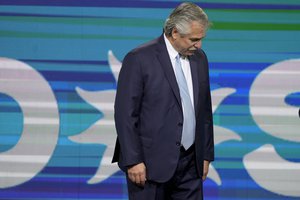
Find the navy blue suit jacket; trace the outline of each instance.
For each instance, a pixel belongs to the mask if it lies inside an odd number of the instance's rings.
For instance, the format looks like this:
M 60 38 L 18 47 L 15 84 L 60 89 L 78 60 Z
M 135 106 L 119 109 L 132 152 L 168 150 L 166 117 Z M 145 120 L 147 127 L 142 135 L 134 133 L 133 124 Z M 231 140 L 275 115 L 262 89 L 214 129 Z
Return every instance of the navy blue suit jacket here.
M 128 166 L 144 162 L 146 166 L 147 180 L 151 180 L 159 182 L 164 182 L 170 179 L 174 173 L 179 159 L 181 135 L 182 135 L 183 113 L 181 103 L 179 90 L 176 79 L 167 50 L 163 35 L 158 38 L 143 45 L 129 52 L 124 59 L 118 80 L 117 92 L 115 102 L 115 123 L 118 136 L 116 144 L 113 162 L 118 162 L 120 168 L 125 171 Z M 194 97 L 194 102 L 196 121 L 195 146 L 198 172 L 201 178 L 203 171 L 203 159 L 213 161 L 214 157 L 213 126 L 210 89 L 209 85 L 208 62 L 205 54 L 202 50 L 198 50 L 193 56 L 189 56 L 192 76 Z

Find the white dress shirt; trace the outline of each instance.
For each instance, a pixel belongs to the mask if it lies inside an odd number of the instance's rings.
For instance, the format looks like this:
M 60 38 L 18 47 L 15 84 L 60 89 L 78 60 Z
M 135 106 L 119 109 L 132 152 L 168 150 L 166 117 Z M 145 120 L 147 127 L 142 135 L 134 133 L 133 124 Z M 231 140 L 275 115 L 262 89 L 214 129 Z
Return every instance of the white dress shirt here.
M 183 58 L 184 57 L 180 57 L 181 65 L 185 78 L 186 79 L 189 92 L 189 93 L 193 107 L 194 107 L 194 102 L 193 85 L 191 73 L 190 63 L 187 57 Z M 176 56 L 179 54 L 174 48 L 171 44 L 170 42 L 164 34 L 164 38 L 169 56 L 172 64 L 173 70 L 176 77 L 176 73 L 175 66 Z

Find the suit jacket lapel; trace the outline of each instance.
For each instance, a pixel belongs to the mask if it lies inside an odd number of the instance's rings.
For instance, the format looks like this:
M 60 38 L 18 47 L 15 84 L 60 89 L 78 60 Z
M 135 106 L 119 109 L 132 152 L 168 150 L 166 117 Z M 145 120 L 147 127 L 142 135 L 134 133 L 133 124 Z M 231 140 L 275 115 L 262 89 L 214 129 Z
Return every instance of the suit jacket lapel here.
M 191 56 L 190 59 L 190 64 L 192 77 L 194 98 L 194 105 L 195 113 L 197 113 L 196 110 L 197 112 L 198 103 L 199 87 L 199 83 L 198 70 L 197 61 L 194 59 L 197 59 L 193 56 Z
M 182 109 L 179 89 L 175 75 L 172 65 L 171 60 L 170 62 L 169 56 L 164 39 L 163 35 L 157 40 L 159 41 L 157 51 L 158 60 L 159 60 L 167 78 L 175 96 L 180 106 Z M 197 59 L 195 55 L 190 57 L 190 64 L 192 77 L 193 85 L 194 101 L 194 105 L 195 113 L 197 113 L 199 93 L 199 83 L 198 68 Z
M 175 96 L 181 108 L 181 102 L 179 88 L 176 79 L 174 71 L 172 65 L 171 61 L 170 61 L 168 52 L 165 44 L 163 34 L 159 39 L 159 43 L 157 50 L 157 54 L 158 60 L 159 60 L 167 78 Z

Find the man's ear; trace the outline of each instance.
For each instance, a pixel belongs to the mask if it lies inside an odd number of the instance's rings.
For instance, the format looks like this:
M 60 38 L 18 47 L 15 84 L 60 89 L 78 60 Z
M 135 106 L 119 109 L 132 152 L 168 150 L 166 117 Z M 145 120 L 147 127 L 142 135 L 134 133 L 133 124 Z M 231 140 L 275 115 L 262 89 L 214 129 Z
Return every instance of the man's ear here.
M 175 41 L 179 36 L 179 33 L 176 27 L 175 26 L 172 30 L 172 37 Z

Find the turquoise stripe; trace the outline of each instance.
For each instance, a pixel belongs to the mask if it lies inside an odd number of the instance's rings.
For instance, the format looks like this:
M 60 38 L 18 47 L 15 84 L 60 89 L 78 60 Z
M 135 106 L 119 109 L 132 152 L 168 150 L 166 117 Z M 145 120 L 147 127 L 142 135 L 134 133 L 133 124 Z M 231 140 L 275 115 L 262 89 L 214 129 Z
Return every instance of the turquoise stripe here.
M 34 39 L 22 38 L 18 39 L 18 48 L 16 48 L 13 38 L 1 38 L 0 43 L 5 46 L 5 51 L 1 53 L 1 57 L 7 57 L 20 59 L 24 59 L 28 58 L 35 59 L 64 60 L 78 60 L 82 59 L 87 60 L 107 60 L 107 54 L 109 49 L 115 52 L 118 59 L 122 60 L 125 54 L 131 49 L 144 42 L 139 40 L 134 40 L 129 43 L 123 40 L 118 41 L 114 40 L 83 40 L 47 39 L 49 40 L 41 39 Z M 241 61 L 248 62 L 272 62 L 296 57 L 299 58 L 299 49 L 296 41 L 287 41 L 275 40 L 273 41 L 264 42 L 258 41 L 242 41 L 238 42 L 226 41 L 204 41 L 203 45 L 203 49 L 207 51 L 208 55 L 211 56 L 212 61 L 219 61 L 230 62 L 231 58 L 235 62 Z M 38 44 L 39 48 L 39 51 L 34 51 Z M 221 49 L 227 49 L 223 53 Z M 82 48 L 86 52 L 83 54 Z M 120 46 L 124 47 L 121 49 L 118 47 Z
M 60 136 L 69 136 L 78 134 L 84 131 L 97 121 L 100 120 L 103 115 L 99 112 L 99 114 L 80 114 L 80 115 L 77 113 L 60 113 L 60 118 L 61 122 L 60 129 Z M 97 109 L 94 110 L 97 111 Z
M 122 38 L 122 36 L 126 37 L 127 36 L 131 38 L 137 37 L 146 38 L 150 38 L 154 35 L 162 32 L 162 27 L 161 29 L 154 27 L 133 27 L 119 26 L 89 25 L 83 24 L 85 25 L 79 24 L 62 24 L 48 23 L 20 22 L 12 21 L 6 20 L 8 21 L 2 21 L 0 16 L 0 28 L 1 26 L 0 34 L 4 31 L 28 32 L 30 33 L 41 34 L 45 33 L 48 34 L 61 34 L 62 36 L 65 34 L 72 34 L 87 38 L 90 35 L 98 36 L 96 35 L 106 35 L 112 37 L 118 37 Z
M 113 52 L 116 52 L 116 56 L 123 59 L 124 55 L 131 49 L 147 41 L 145 40 L 133 40 L 129 42 L 125 40 L 91 39 L 92 40 L 78 39 L 67 40 L 65 39 L 49 39 L 27 38 L 14 38 L 0 37 L 0 44 L 5 47 L 5 51 L 1 51 L 1 57 L 7 57 L 21 59 L 38 59 L 61 60 L 107 60 L 107 54 L 109 50 L 113 50 Z M 13 42 L 17 40 L 17 43 Z
M 78 155 L 78 152 L 76 152 L 76 148 L 78 150 L 82 144 L 80 144 L 76 143 L 74 146 L 74 143 L 68 138 L 70 137 L 61 136 L 63 137 L 60 137 L 58 142 L 59 144 L 59 146 L 56 153 L 57 154 L 63 157 L 70 156 Z M 103 152 L 106 145 L 102 144 L 86 144 L 87 146 L 87 148 L 81 148 L 80 151 L 81 151 L 80 156 L 83 157 L 87 156 L 88 157 L 97 157 L 101 156 Z M 69 144 L 73 143 L 73 145 L 71 145 Z
M 256 53 L 256 52 L 263 53 L 300 53 L 300 51 L 299 46 L 295 45 L 295 41 L 278 41 L 276 42 L 272 41 L 209 41 L 204 44 L 205 47 L 217 50 L 218 49 L 224 49 L 228 48 L 227 52 L 231 52 Z M 263 42 L 264 44 L 262 47 L 261 43 Z
M 99 90 L 108 90 L 115 89 L 116 87 L 116 83 L 112 82 L 104 82 L 100 80 L 97 83 L 93 82 L 80 82 L 80 88 L 89 88 L 89 90 L 94 90 L 92 89 Z M 64 82 L 54 81 L 56 82 L 51 81 L 50 83 L 53 90 L 74 90 L 76 86 L 77 88 L 78 86 L 78 82 Z M 66 95 L 68 94 L 63 94 Z M 96 71 L 95 73 L 97 73 Z
M 261 62 L 266 63 L 272 63 L 279 62 L 284 60 L 293 59 L 299 59 L 300 57 L 300 53 L 296 54 L 287 54 L 281 53 L 283 54 L 269 53 L 264 53 L 266 54 L 260 53 L 254 53 L 248 52 L 250 53 L 238 52 L 230 52 L 216 51 L 215 48 L 211 48 L 213 49 L 206 49 L 206 51 L 208 58 L 210 62 L 222 62 L 224 63 L 229 62 L 238 63 L 240 62 L 257 63 Z
M 107 65 L 93 64 L 95 65 L 83 64 L 78 64 L 54 63 L 35 62 L 31 64 L 35 69 L 41 72 L 46 71 L 53 71 L 72 72 L 86 72 L 105 73 L 111 73 L 111 70 L 109 66 Z M 80 82 L 82 85 L 82 83 L 88 85 L 89 83 Z M 29 62 L 28 62 L 29 64 L 31 63 Z M 76 82 L 77 84 L 79 83 L 77 82 Z M 95 83 L 91 84 L 94 85 L 94 84 Z M 60 82 L 63 83 L 65 82 Z M 70 83 L 69 81 L 68 84 Z
M 57 7 L 53 6 L 49 7 L 45 6 L 0 6 L 0 12 L 8 12 L 28 14 L 40 14 L 47 15 L 45 14 L 60 15 L 65 15 L 84 16 L 99 17 L 103 16 L 115 18 L 116 17 L 128 17 L 137 18 L 158 19 L 165 19 L 171 11 L 171 9 L 164 9 L 142 8 L 108 8 L 100 7 L 102 8 L 82 7 Z
M 56 158 L 55 154 L 51 159 L 49 163 L 48 162 L 47 167 L 76 167 L 76 164 L 81 167 L 98 167 L 101 157 L 98 156 L 102 154 L 100 153 L 98 149 L 99 154 L 97 157 L 93 158 L 85 157 L 78 157 L 78 153 L 81 153 L 81 151 L 77 149 L 77 154 L 74 154 L 74 157 L 63 157 L 57 156 Z M 80 162 L 77 161 L 81 160 L 80 161 Z M 78 177 L 78 175 L 75 176 Z M 91 176 L 88 177 L 91 178 Z M 88 148 L 87 146 L 86 148 Z
M 244 105 L 232 104 L 234 105 L 223 105 L 217 110 L 220 112 L 220 116 L 221 118 L 223 113 L 230 114 L 240 114 L 249 115 L 249 107 Z M 237 96 L 237 94 L 234 94 L 234 96 Z M 246 95 L 242 95 L 245 97 L 246 97 Z M 245 73 L 247 73 L 246 71 Z
M 248 69 L 232 70 L 223 69 L 225 70 L 217 69 L 218 70 L 213 69 L 210 69 L 210 77 L 217 77 L 217 78 L 221 76 L 222 75 L 229 75 L 236 74 L 236 76 L 239 76 L 240 74 L 244 75 L 242 74 L 251 74 L 255 76 L 256 75 L 260 72 L 260 70 L 256 70 L 250 69 L 246 68 Z
M 88 110 L 92 110 L 96 112 L 101 112 L 96 109 L 96 108 L 89 106 L 83 106 L 86 105 L 81 102 L 79 103 L 69 102 L 65 102 L 67 103 L 59 103 L 60 110 L 61 109 L 75 109 Z M 90 114 L 93 115 L 98 115 L 96 114 Z M 99 103 L 101 103 L 100 101 Z M 113 103 L 112 101 L 111 103 Z
M 5 103 L 1 102 L 1 106 L 5 107 L 6 108 L 16 108 L 18 109 L 14 112 L 7 112 L 3 110 L 0 113 L 0 127 L 1 127 L 0 131 L 0 135 L 1 137 L 4 135 L 13 135 L 21 133 L 21 132 L 23 128 L 23 114 L 20 109 L 18 104 L 14 103 L 16 102 L 9 101 L 11 102 Z M 0 97 L 1 99 L 1 95 Z
M 293 46 L 297 45 L 297 41 L 300 41 L 300 31 L 259 31 L 261 30 L 255 31 L 251 31 L 225 30 L 227 31 L 221 30 L 209 30 L 207 34 L 207 36 L 204 41 L 211 40 L 221 40 L 226 41 L 224 40 L 235 41 L 240 41 L 238 40 L 247 41 L 269 41 L 294 41 L 296 42 Z

